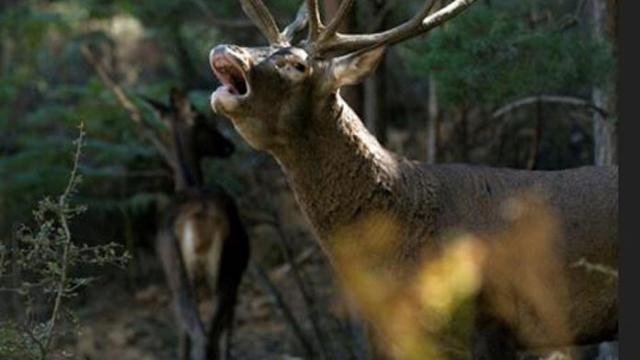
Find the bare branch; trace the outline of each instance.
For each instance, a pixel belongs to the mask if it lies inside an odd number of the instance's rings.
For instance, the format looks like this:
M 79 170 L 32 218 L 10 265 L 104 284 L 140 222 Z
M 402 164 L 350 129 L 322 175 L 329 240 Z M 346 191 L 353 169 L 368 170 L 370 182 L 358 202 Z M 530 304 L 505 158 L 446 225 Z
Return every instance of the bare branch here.
M 571 268 L 581 268 L 585 269 L 588 273 L 599 273 L 607 276 L 612 279 L 617 281 L 619 277 L 618 270 L 602 264 L 592 263 L 588 261 L 584 258 L 581 258 L 580 260 L 571 264 Z
M 606 117 L 608 112 L 583 99 L 569 96 L 547 95 L 540 95 L 538 96 L 532 96 L 523 98 L 510 103 L 493 112 L 492 117 L 494 118 L 498 118 L 520 107 L 540 102 L 555 103 L 571 105 L 587 108 L 597 112 Z
M 293 263 L 297 266 L 301 266 L 302 265 L 312 258 L 313 255 L 317 252 L 318 248 L 314 246 L 311 246 L 302 251 L 293 259 Z M 284 277 L 288 273 L 292 270 L 292 263 L 287 262 L 279 267 L 271 271 L 270 274 L 272 276 L 276 279 L 280 279 Z
M 283 222 L 275 208 L 274 201 L 270 194 L 267 192 L 263 195 L 270 215 L 266 217 L 269 224 L 273 226 L 276 231 L 281 251 L 287 263 L 290 267 L 293 280 L 299 290 L 311 324 L 311 328 L 315 337 L 319 353 L 321 359 L 328 359 L 328 351 L 326 347 L 327 340 L 320 328 L 320 321 L 318 317 L 313 294 L 311 289 L 306 286 L 307 281 L 304 279 L 302 270 L 295 258 L 293 249 L 285 230 L 282 226 Z M 255 188 L 260 188 L 260 183 L 257 176 L 253 174 L 251 181 Z
M 68 206 L 67 201 L 77 183 L 79 162 L 85 134 L 82 122 L 80 125 L 80 134 L 77 140 L 74 156 L 73 168 L 66 188 L 63 194 L 59 197 L 58 204 L 59 208 L 58 219 L 64 235 L 63 250 L 61 262 L 60 277 L 55 293 L 55 297 L 53 309 L 49 320 L 43 347 L 45 353 L 49 350 L 53 340 L 53 335 L 58 321 L 63 299 L 67 292 L 68 278 L 69 256 L 72 244 L 72 239 L 67 216 L 65 212 Z
M 275 20 L 269 10 L 263 2 L 262 0 L 240 0 L 243 11 L 260 30 L 265 37 L 266 37 L 270 44 L 278 44 L 283 43 L 279 29 Z
M 300 325 L 294 316 L 290 308 L 283 299 L 281 294 L 263 269 L 258 265 L 252 262 L 251 261 L 249 268 L 254 277 L 269 295 L 272 301 L 284 318 L 294 334 L 302 346 L 307 356 L 312 357 L 314 353 L 313 348 L 304 333 Z
M 119 85 L 108 75 L 107 71 L 103 65 L 86 45 L 82 45 L 81 50 L 88 63 L 92 65 L 102 81 L 105 85 L 115 96 L 120 105 L 128 112 L 130 118 L 139 128 L 145 138 L 150 141 L 157 151 L 159 152 L 166 162 L 174 171 L 178 169 L 176 161 L 162 141 L 156 135 L 152 127 L 145 122 L 139 109 L 128 97 Z

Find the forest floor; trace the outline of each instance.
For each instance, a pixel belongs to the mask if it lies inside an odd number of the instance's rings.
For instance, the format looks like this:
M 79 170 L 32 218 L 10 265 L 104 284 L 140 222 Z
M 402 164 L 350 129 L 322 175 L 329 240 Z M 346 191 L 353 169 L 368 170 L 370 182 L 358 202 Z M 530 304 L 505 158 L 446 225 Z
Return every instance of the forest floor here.
M 110 359 L 133 360 L 162 360 L 177 359 L 178 339 L 178 324 L 175 317 L 169 291 L 163 281 L 148 284 L 134 292 L 128 290 L 118 282 L 98 286 L 89 294 L 85 304 L 77 314 L 82 325 L 78 336 L 68 349 L 81 359 L 104 360 Z M 232 359 L 288 359 L 305 358 L 297 339 L 292 333 L 269 294 L 264 291 L 257 279 L 248 272 L 245 276 L 241 287 L 232 341 Z M 291 277 L 277 269 L 270 272 L 270 277 L 307 334 L 312 334 L 310 317 Z M 305 267 L 305 274 L 313 273 L 314 279 L 326 278 L 324 287 L 314 286 L 314 307 L 320 311 L 334 306 L 335 296 L 331 280 L 322 274 L 325 262 L 310 258 Z M 324 332 L 335 332 L 337 314 L 323 314 L 320 320 Z M 344 358 L 337 350 L 335 359 Z M 204 303 L 203 312 L 209 304 Z

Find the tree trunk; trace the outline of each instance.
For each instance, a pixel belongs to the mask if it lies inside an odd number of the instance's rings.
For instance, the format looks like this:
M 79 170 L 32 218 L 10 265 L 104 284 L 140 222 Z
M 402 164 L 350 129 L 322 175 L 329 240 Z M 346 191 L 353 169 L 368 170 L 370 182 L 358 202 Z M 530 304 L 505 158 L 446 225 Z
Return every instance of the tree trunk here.
M 434 164 L 437 160 L 437 145 L 438 133 L 439 111 L 437 97 L 437 86 L 434 78 L 431 74 L 429 78 L 428 112 L 427 132 L 426 153 L 427 157 L 426 162 L 429 164 Z
M 470 159 L 469 129 L 468 112 L 468 108 L 464 104 L 460 111 L 459 129 L 460 133 L 460 141 L 461 145 L 460 150 L 460 157 L 461 161 L 467 163 Z
M 543 124 L 544 118 L 542 112 L 542 102 L 538 101 L 536 105 L 536 120 L 535 127 L 531 144 L 531 148 L 529 154 L 529 159 L 528 157 L 526 168 L 530 170 L 536 169 L 538 165 L 538 161 L 543 130 Z
M 593 86 L 592 93 L 592 100 L 594 105 L 605 110 L 609 116 L 608 119 L 598 112 L 594 112 L 593 118 L 594 156 L 594 164 L 600 166 L 605 165 L 609 165 L 617 163 L 617 137 L 615 125 L 611 120 L 617 115 L 616 102 L 616 78 L 614 73 L 604 84 L 598 84 Z M 617 0 L 591 0 L 592 29 L 593 35 L 596 40 L 605 41 L 609 43 L 611 47 L 611 55 L 615 57 L 617 54 L 616 31 L 617 19 Z
M 382 145 L 386 145 L 387 141 L 387 135 L 388 117 L 384 116 L 386 109 L 386 104 L 384 98 L 384 90 L 387 88 L 386 83 L 387 66 L 386 55 L 380 63 L 376 72 L 366 79 L 363 86 L 363 103 L 364 117 L 367 127 L 376 137 Z M 386 5 L 384 1 L 368 0 L 359 3 L 365 15 L 364 18 L 368 20 L 360 26 L 361 32 L 368 33 L 372 33 L 380 31 L 385 28 L 391 10 Z
M 363 105 L 365 125 L 372 134 L 377 135 L 380 129 L 379 130 L 380 109 L 378 101 L 379 97 L 379 88 L 380 82 L 378 73 L 383 69 L 385 64 L 380 64 L 378 70 L 365 79 L 363 87 Z M 372 1 L 367 1 L 362 3 L 366 11 L 367 17 L 371 19 L 377 11 L 376 6 Z M 367 32 L 371 32 L 370 25 L 366 24 L 364 31 Z
M 366 126 L 372 134 L 376 134 L 379 114 L 378 107 L 378 80 L 376 74 L 373 74 L 365 80 L 364 85 L 363 93 L 364 113 L 364 120 Z

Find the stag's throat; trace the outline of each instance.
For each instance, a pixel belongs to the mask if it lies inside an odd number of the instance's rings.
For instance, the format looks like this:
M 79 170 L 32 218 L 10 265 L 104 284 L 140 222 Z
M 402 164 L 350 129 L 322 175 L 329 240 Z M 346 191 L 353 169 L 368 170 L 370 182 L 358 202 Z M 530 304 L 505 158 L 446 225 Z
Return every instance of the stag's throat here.
M 337 95 L 329 101 L 317 107 L 309 114 L 312 134 L 297 140 L 297 143 L 274 152 L 274 156 L 282 166 L 299 204 L 310 221 L 320 240 L 327 240 L 335 230 L 356 220 L 360 217 L 369 213 L 389 210 L 393 198 L 394 186 L 399 176 L 399 159 L 392 153 L 383 148 L 375 138 L 367 131 L 362 122 L 355 113 L 340 96 Z

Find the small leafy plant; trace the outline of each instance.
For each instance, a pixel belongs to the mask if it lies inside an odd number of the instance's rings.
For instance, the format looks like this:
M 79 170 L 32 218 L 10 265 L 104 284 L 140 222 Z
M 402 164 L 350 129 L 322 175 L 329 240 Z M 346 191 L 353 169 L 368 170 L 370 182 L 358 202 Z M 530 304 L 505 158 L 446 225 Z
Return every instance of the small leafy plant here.
M 76 192 L 81 179 L 78 171 L 85 133 L 81 123 L 79 136 L 75 143 L 73 165 L 67 185 L 63 193 L 56 198 L 46 197 L 39 202 L 34 212 L 34 226 L 22 225 L 18 227 L 14 238 L 10 243 L 0 244 L 0 299 L 8 299 L 0 309 L 0 359 L 27 359 L 73 358 L 72 354 L 54 350 L 56 346 L 56 341 L 67 332 L 60 322 L 66 320 L 77 327 L 78 323 L 72 311 L 67 305 L 67 300 L 77 295 L 82 288 L 90 284 L 96 278 L 76 276 L 75 271 L 82 265 L 113 265 L 124 267 L 130 255 L 119 250 L 120 246 L 114 243 L 103 245 L 91 245 L 78 243 L 71 234 L 70 221 L 85 211 L 87 207 L 72 204 L 71 199 Z

